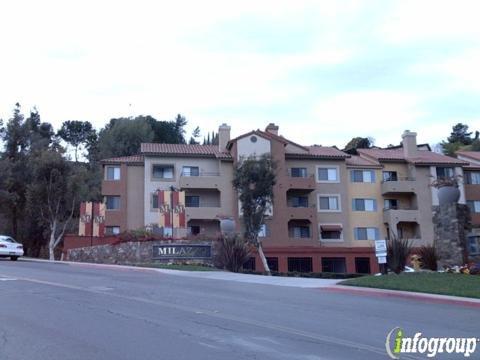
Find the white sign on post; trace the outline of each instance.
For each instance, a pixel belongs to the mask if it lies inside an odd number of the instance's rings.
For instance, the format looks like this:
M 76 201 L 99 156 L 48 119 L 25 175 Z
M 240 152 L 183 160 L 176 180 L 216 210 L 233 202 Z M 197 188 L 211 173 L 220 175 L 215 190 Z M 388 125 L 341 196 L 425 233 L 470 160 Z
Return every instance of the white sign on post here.
M 375 250 L 376 254 L 381 253 L 386 253 L 387 251 L 387 249 L 386 240 L 375 240 Z M 378 254 L 377 256 L 379 256 Z
M 387 257 L 385 256 L 380 256 L 378 257 L 377 257 L 379 265 L 380 264 L 386 264 L 387 262 Z

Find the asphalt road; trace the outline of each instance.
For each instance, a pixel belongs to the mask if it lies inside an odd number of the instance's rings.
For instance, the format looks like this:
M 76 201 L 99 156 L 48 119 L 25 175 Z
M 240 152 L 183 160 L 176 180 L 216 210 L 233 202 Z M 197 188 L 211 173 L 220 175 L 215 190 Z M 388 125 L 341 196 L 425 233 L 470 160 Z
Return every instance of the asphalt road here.
M 385 342 L 387 332 L 399 325 L 408 335 L 420 331 L 426 336 L 480 337 L 480 311 L 476 308 L 419 302 L 413 300 L 342 294 L 320 289 L 307 289 L 194 278 L 156 273 L 143 270 L 100 269 L 74 265 L 28 262 L 24 261 L 12 262 L 0 259 L 0 360 L 52 360 L 59 359 L 117 360 L 126 359 L 289 359 L 386 359 Z M 480 358 L 480 349 L 469 358 Z

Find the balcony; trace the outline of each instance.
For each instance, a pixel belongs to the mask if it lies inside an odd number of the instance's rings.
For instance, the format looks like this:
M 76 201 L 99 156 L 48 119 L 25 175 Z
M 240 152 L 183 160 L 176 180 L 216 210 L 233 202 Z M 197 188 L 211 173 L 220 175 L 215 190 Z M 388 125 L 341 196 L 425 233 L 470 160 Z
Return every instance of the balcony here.
M 286 179 L 287 185 L 287 189 L 295 189 L 308 190 L 312 191 L 315 189 L 316 185 L 315 179 L 314 175 L 299 176 L 297 177 L 291 176 L 291 174 L 287 173 Z
M 220 173 L 212 172 L 201 172 L 200 174 L 195 176 L 189 175 L 182 173 L 180 177 L 179 184 L 180 188 L 185 189 L 185 188 L 208 189 L 218 189 L 221 185 L 224 179 L 220 175 Z
M 419 213 L 418 209 L 414 208 L 393 208 L 391 209 L 384 209 L 383 214 L 383 219 L 384 223 L 391 224 L 396 224 L 400 222 L 408 222 L 419 223 Z
M 382 195 L 390 194 L 407 193 L 412 193 L 410 194 L 416 193 L 417 189 L 416 187 L 416 183 L 415 179 L 411 178 L 399 178 L 395 180 L 382 181 L 381 187 Z
M 222 209 L 221 207 L 186 207 L 185 209 L 187 221 L 192 219 L 205 220 L 211 220 L 216 219 L 223 214 Z
M 316 207 L 312 206 L 308 207 L 288 207 L 287 209 L 287 213 L 288 219 L 301 219 L 310 220 L 313 224 L 315 220 L 316 222 Z

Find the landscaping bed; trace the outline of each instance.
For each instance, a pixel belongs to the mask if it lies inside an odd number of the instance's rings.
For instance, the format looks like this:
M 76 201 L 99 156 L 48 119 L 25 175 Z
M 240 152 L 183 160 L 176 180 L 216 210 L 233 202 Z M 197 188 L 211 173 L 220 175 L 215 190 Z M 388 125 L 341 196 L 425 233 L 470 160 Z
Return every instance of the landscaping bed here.
M 365 287 L 417 292 L 476 298 L 480 298 L 480 276 L 450 273 L 439 273 L 433 272 L 421 273 L 409 273 L 393 274 L 378 276 L 366 276 L 347 280 L 340 283 L 342 285 Z

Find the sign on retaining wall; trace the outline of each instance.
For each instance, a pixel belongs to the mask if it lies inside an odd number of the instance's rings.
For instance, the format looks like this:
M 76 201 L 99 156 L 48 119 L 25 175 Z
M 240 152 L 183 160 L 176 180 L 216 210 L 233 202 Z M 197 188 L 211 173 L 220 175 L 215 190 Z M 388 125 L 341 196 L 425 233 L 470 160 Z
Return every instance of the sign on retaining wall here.
M 201 245 L 193 244 L 191 245 L 153 245 L 153 259 L 211 259 L 211 245 Z

